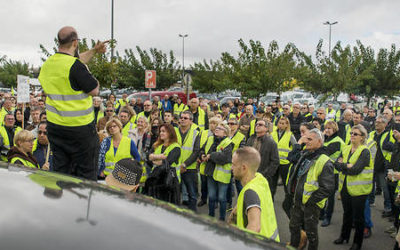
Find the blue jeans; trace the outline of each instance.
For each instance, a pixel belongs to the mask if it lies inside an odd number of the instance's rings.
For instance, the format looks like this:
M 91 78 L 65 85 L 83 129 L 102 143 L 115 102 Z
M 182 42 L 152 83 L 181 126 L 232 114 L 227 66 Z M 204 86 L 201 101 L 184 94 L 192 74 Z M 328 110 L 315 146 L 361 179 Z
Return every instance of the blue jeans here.
M 390 195 L 388 187 L 388 185 L 385 178 L 386 176 L 386 171 L 384 172 L 377 172 L 375 173 L 376 179 L 377 184 L 380 186 L 383 192 L 384 198 L 384 211 L 389 212 L 392 210 L 392 207 Z
M 220 213 L 219 219 L 223 221 L 225 220 L 226 210 L 227 200 L 226 200 L 228 184 L 227 184 L 220 182 L 214 180 L 212 176 L 207 176 L 208 193 L 209 199 L 209 216 L 215 217 L 215 206 L 216 202 L 219 202 L 220 206 L 219 205 Z
M 371 219 L 371 212 L 370 205 L 369 196 L 367 196 L 366 202 L 364 210 L 365 227 L 367 228 L 371 228 L 373 227 L 373 223 Z
M 186 187 L 188 193 L 189 199 L 189 203 L 188 208 L 194 211 L 197 211 L 197 202 L 198 190 L 197 186 L 198 182 L 198 175 L 196 170 L 187 170 L 186 172 L 181 174 L 182 184 L 184 184 Z
M 242 186 L 240 182 L 241 181 L 235 180 L 237 179 L 232 180 L 233 178 L 231 177 L 231 181 L 228 185 L 227 192 L 227 203 L 232 205 L 233 191 L 233 185 L 237 186 L 236 187 L 237 195 L 239 195 L 243 187 Z

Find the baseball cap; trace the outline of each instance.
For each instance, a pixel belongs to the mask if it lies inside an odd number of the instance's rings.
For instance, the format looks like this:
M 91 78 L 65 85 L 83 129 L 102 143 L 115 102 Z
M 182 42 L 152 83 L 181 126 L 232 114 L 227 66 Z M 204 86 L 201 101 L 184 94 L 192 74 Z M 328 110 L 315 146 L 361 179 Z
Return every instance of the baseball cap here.
M 111 174 L 106 177 L 106 184 L 115 187 L 128 191 L 133 191 L 139 183 L 140 179 L 142 175 L 142 167 L 139 162 L 135 160 L 130 158 L 126 158 L 119 161 L 115 164 L 114 169 Z

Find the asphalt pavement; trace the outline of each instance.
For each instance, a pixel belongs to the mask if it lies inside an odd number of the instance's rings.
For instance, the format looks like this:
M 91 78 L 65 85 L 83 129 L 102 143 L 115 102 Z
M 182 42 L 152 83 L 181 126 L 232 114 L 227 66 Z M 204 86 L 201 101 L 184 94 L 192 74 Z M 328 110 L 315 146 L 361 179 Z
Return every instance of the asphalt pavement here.
M 375 202 L 376 206 L 371 208 L 372 219 L 374 226 L 372 229 L 372 236 L 369 238 L 364 240 L 362 249 L 367 250 L 388 250 L 393 248 L 395 240 L 388 234 L 383 231 L 393 224 L 381 216 L 383 209 L 383 195 L 380 195 L 376 197 Z M 351 248 L 354 231 L 353 229 L 349 243 L 341 245 L 336 245 L 332 242 L 339 237 L 342 223 L 343 210 L 341 201 L 337 199 L 337 193 L 336 193 L 334 214 L 333 215 L 330 226 L 326 227 L 319 227 L 319 248 L 326 250 L 337 249 L 339 250 Z M 277 195 L 276 193 L 274 204 L 281 242 L 285 243 L 290 241 L 289 221 L 281 206 L 284 199 L 284 195 L 283 186 L 278 186 Z M 199 208 L 199 212 L 206 214 L 208 213 L 208 205 L 204 205 L 203 207 Z M 218 216 L 218 209 L 216 209 L 216 216 Z

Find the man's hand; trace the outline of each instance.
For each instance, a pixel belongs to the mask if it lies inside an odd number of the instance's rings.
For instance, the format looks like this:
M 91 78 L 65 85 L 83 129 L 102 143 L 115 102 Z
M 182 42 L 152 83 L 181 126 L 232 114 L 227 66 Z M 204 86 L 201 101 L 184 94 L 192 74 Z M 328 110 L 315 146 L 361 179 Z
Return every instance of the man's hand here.
M 393 135 L 397 141 L 398 142 L 400 142 L 400 132 L 396 130 L 393 130 Z
M 186 166 L 183 164 L 181 164 L 180 167 L 180 173 L 182 173 L 186 172 Z
M 347 164 L 347 168 L 349 168 L 349 169 L 353 167 L 353 164 Z
M 47 162 L 42 166 L 42 170 L 48 171 L 49 169 L 49 165 L 50 167 L 49 162 Z
M 106 45 L 106 44 L 110 42 L 110 40 L 107 40 L 102 42 L 98 41 L 94 47 L 94 49 L 97 53 L 101 53 L 101 54 L 105 53 L 107 48 Z
M 231 213 L 229 215 L 227 219 L 227 223 L 230 224 L 236 224 L 237 207 L 238 206 L 235 206 Z

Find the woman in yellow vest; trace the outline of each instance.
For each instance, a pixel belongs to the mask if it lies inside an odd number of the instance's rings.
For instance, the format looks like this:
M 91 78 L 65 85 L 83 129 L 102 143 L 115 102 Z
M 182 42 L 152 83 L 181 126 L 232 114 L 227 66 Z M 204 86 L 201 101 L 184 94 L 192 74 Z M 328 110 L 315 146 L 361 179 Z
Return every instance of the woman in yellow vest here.
M 226 123 L 219 123 L 215 130 L 215 136 L 209 138 L 205 147 L 204 151 L 200 152 L 201 160 L 206 163 L 205 174 L 207 177 L 207 182 L 209 201 L 209 215 L 213 217 L 215 216 L 215 208 L 216 202 L 219 202 L 220 207 L 219 219 L 223 221 L 225 220 L 227 202 L 226 198 L 228 185 L 231 179 L 231 170 L 232 150 L 233 146 L 229 137 L 230 129 Z
M 355 226 L 355 231 L 353 243 L 351 249 L 361 249 L 363 240 L 364 220 L 364 210 L 367 197 L 372 192 L 373 170 L 373 166 L 369 150 L 365 145 L 366 140 L 368 135 L 366 129 L 361 125 L 357 125 L 352 128 L 351 135 L 351 144 L 344 147 L 338 159 L 335 163 L 335 167 L 339 172 L 339 190 L 341 197 L 344 212 L 343 217 L 343 222 L 340 237 L 334 241 L 334 244 L 342 244 L 349 241 L 353 222 Z
M 287 188 L 286 183 L 287 175 L 289 170 L 290 164 L 289 160 L 287 158 L 289 153 L 297 142 L 292 132 L 291 131 L 289 119 L 285 116 L 281 116 L 278 118 L 277 129 L 272 132 L 271 135 L 274 141 L 277 143 L 280 161 L 280 164 L 277 172 L 273 177 L 270 188 L 271 190 L 272 198 L 274 198 L 279 177 L 280 176 L 284 185 L 284 191 L 287 195 Z
M 162 166 L 162 165 L 166 164 L 175 169 L 177 178 L 176 182 L 176 186 L 172 188 L 166 188 L 165 186 L 161 185 L 151 188 L 152 194 L 147 193 L 155 198 L 176 204 L 179 204 L 180 200 L 180 195 L 179 188 L 180 179 L 179 158 L 181 154 L 181 150 L 180 146 L 177 142 L 177 136 L 174 127 L 170 124 L 162 124 L 160 127 L 159 136 L 156 142 L 154 143 L 153 148 L 149 156 L 149 160 L 153 162 L 153 171 L 157 168 Z M 161 183 L 165 183 L 164 180 L 160 180 Z
M 14 140 L 14 146 L 9 151 L 7 156 L 8 162 L 16 164 L 24 165 L 24 166 L 32 168 L 40 168 L 38 163 L 35 158 L 32 154 L 32 150 L 33 146 L 34 136 L 32 132 L 26 130 L 22 130 L 15 135 Z
M 134 141 L 128 137 L 122 135 L 122 124 L 117 118 L 113 118 L 108 121 L 105 128 L 107 132 L 110 136 L 103 140 L 100 146 L 99 159 L 98 158 L 99 176 L 102 177 L 111 174 L 114 168 L 115 163 L 122 159 L 129 158 L 133 158 L 138 161 L 140 161 L 140 156 L 137 149 L 136 145 Z
M 326 124 L 324 130 L 325 138 L 324 142 L 325 152 L 333 161 L 336 161 L 340 154 L 345 144 L 343 140 L 338 135 L 338 126 L 336 122 L 329 120 Z M 329 226 L 333 212 L 334 208 L 335 197 L 335 193 L 338 188 L 338 179 L 339 173 L 335 169 L 335 192 L 328 197 L 328 201 L 324 209 L 321 210 L 321 216 L 323 219 L 321 226 L 324 227 Z

